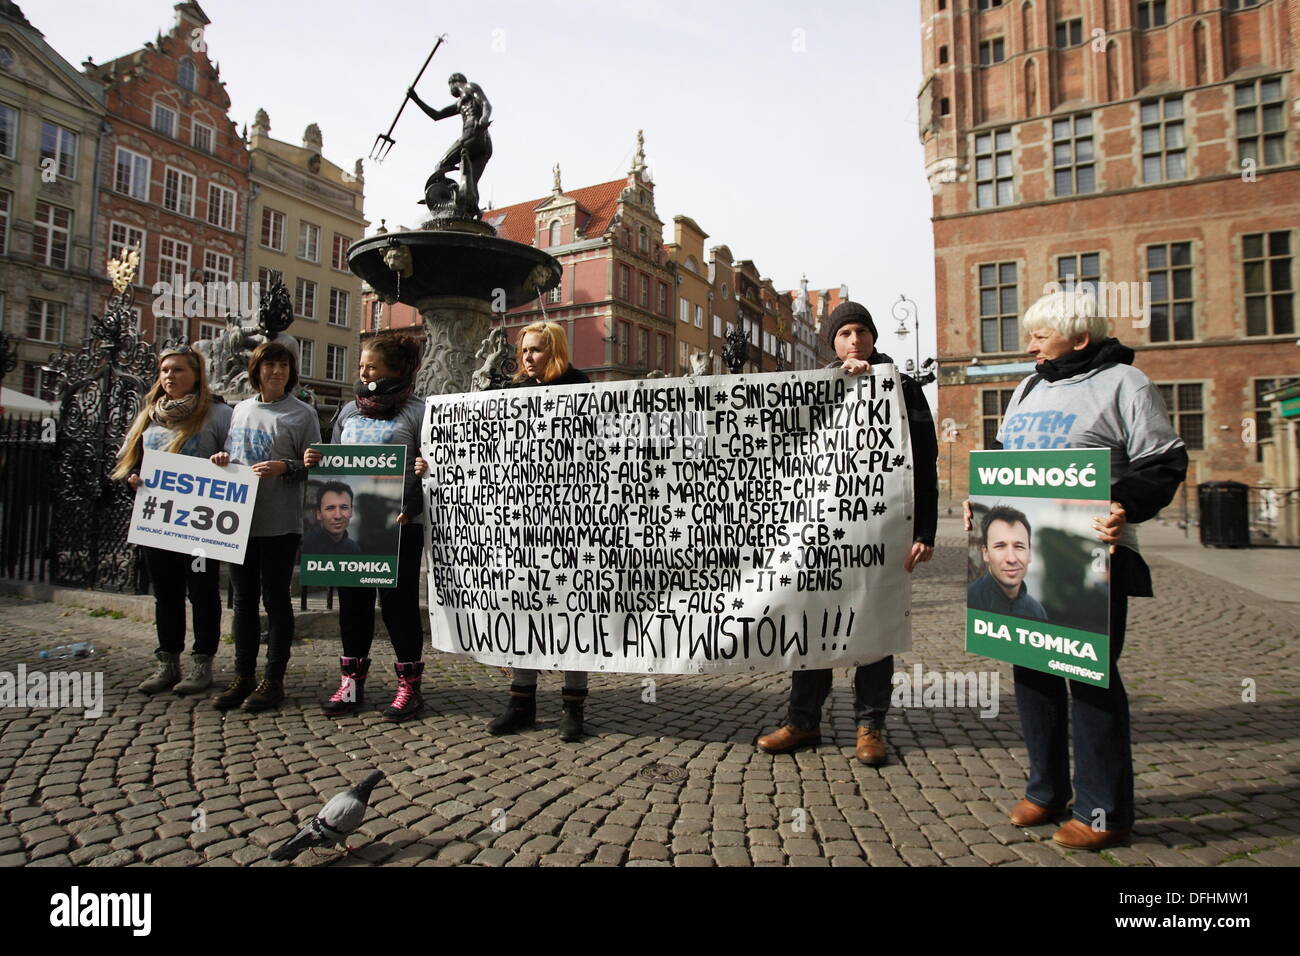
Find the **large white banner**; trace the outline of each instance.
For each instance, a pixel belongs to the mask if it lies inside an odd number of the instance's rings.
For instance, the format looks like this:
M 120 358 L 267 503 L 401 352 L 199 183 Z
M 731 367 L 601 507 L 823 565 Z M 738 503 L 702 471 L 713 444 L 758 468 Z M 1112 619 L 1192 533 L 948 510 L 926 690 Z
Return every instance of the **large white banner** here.
M 243 562 L 259 482 L 251 467 L 242 465 L 217 466 L 206 459 L 146 449 L 141 468 L 142 486 L 137 489 L 127 542 L 236 564 Z
M 431 468 L 425 483 L 429 605 L 434 647 L 496 665 L 609 672 L 686 673 L 803 669 L 864 663 L 910 648 L 910 587 L 903 563 L 913 538 L 912 458 L 897 369 L 880 365 L 868 376 L 851 377 L 838 370 L 556 386 L 429 397 L 421 451 Z

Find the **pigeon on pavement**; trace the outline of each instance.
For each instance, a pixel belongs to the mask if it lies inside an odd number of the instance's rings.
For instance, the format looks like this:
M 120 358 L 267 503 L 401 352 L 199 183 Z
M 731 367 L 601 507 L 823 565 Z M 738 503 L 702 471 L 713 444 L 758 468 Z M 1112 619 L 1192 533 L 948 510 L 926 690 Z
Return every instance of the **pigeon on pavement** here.
M 365 817 L 368 801 L 373 789 L 384 775 L 377 770 L 370 773 L 361 783 L 331 798 L 317 815 L 297 834 L 282 845 L 271 854 L 271 859 L 282 861 L 292 860 L 305 850 L 312 848 L 337 846 L 359 827 Z

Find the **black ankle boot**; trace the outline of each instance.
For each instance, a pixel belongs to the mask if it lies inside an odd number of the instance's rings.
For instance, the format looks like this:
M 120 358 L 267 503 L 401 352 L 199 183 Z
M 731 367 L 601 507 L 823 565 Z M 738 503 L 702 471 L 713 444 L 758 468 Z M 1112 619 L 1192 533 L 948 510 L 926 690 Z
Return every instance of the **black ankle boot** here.
M 510 698 L 506 711 L 489 725 L 489 732 L 494 735 L 510 734 L 534 726 L 536 717 L 536 686 L 511 685 Z
M 562 693 L 563 716 L 559 727 L 561 740 L 570 742 L 582 739 L 583 735 L 584 705 L 588 693 L 586 689 L 575 689 L 565 688 Z

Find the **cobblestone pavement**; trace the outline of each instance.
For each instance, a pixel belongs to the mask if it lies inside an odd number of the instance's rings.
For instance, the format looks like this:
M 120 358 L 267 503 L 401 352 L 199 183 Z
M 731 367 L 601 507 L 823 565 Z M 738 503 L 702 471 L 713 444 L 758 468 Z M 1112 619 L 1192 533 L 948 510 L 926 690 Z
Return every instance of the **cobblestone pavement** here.
M 853 761 L 854 728 L 847 671 L 838 671 L 821 747 L 775 758 L 754 748 L 756 734 L 776 727 L 786 703 L 787 676 L 659 677 L 650 703 L 639 675 L 593 676 L 587 740 L 569 745 L 558 741 L 559 675 L 545 674 L 539 692 L 539 729 L 515 737 L 493 738 L 483 727 L 505 702 L 507 681 L 497 670 L 444 654 L 430 657 L 425 683 L 432 711 L 405 725 L 385 724 L 377 714 L 392 693 L 391 654 L 381 636 L 369 692 L 373 710 L 335 721 L 318 714 L 317 702 L 336 686 L 337 641 L 315 639 L 296 645 L 287 685 L 291 698 L 278 713 L 220 715 L 206 698 L 147 697 L 131 689 L 148 671 L 152 626 L 53 604 L 0 596 L 0 671 L 35 666 L 39 649 L 90 638 L 99 652 L 76 667 L 104 671 L 105 714 L 93 720 L 74 710 L 0 708 L 0 865 L 271 865 L 266 849 L 287 837 L 330 796 L 376 766 L 386 772 L 351 855 L 309 851 L 294 865 L 668 865 L 1239 866 L 1300 864 L 1299 708 L 1296 640 L 1300 610 L 1167 562 L 1153 561 L 1159 599 L 1134 601 L 1122 669 L 1132 697 L 1139 818 L 1132 846 L 1095 854 L 1065 851 L 1051 842 L 1052 825 L 1023 830 L 1008 823 L 1007 811 L 1023 793 L 1026 765 L 1008 668 L 963 652 L 963 554 L 948 546 L 918 573 L 914 594 L 915 650 L 896 659 L 900 669 L 997 671 L 1001 690 L 999 714 L 982 720 L 975 709 L 895 708 L 890 717 L 891 763 L 878 770 Z M 233 651 L 227 642 L 218 654 L 219 684 L 228 680 Z M 1243 702 L 1243 681 L 1254 681 L 1255 701 Z

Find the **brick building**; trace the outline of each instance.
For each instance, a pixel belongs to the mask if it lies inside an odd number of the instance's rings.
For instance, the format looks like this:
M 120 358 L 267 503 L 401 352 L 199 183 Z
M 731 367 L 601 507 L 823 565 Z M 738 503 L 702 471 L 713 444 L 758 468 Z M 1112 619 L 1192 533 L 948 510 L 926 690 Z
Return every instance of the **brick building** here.
M 534 301 L 506 313 L 506 329 L 513 342 L 520 327 L 545 318 L 566 327 L 573 364 L 585 370 L 595 382 L 635 378 L 657 369 L 673 375 L 675 367 L 674 269 L 663 243 L 663 223 L 656 213 L 654 187 L 646 163 L 641 135 L 627 178 L 564 192 L 557 165 L 550 196 L 485 212 L 483 217 L 501 237 L 545 249 L 559 260 L 563 268 L 562 283 L 548 294 L 545 304 Z
M 138 244 L 142 251 L 135 303 L 146 338 L 159 339 L 182 336 L 194 342 L 219 330 L 234 302 L 205 293 L 203 307 L 182 288 L 171 289 L 183 299 L 154 294 L 156 283 L 194 282 L 228 284 L 243 279 L 248 221 L 249 153 L 229 114 L 230 100 L 202 35 L 210 21 L 197 2 L 177 3 L 173 29 L 133 52 L 99 65 L 86 61 L 86 75 L 103 86 L 107 96 L 108 126 L 99 161 L 99 205 L 93 260 L 101 280 L 96 311 L 101 310 L 111 290 L 103 268 L 107 258 Z M 238 306 L 253 303 L 242 296 Z
M 103 273 L 103 261 L 93 257 L 95 223 L 95 175 L 105 111 L 104 91 L 52 49 L 15 3 L 0 1 L 0 319 L 17 344 L 18 367 L 5 380 L 6 386 L 46 400 L 53 398 L 53 380 L 41 370 L 53 351 L 77 347 L 86 332 L 86 318 L 94 301 L 95 275 Z
M 1214 479 L 1261 484 L 1263 450 L 1255 438 L 1269 439 L 1264 397 L 1275 381 L 1300 372 L 1294 313 L 1300 214 L 1300 170 L 1293 104 L 1300 0 L 1144 0 L 1135 3 L 1094 0 L 922 0 L 923 71 L 919 115 L 933 202 L 940 393 L 940 438 L 954 442 L 950 494 L 957 500 L 966 492 L 966 452 L 988 446 L 1014 385 L 1029 371 L 1017 318 L 1054 283 L 1093 283 L 1116 337 L 1138 350 L 1136 365 L 1158 384 L 1192 459 L 1188 484 Z

